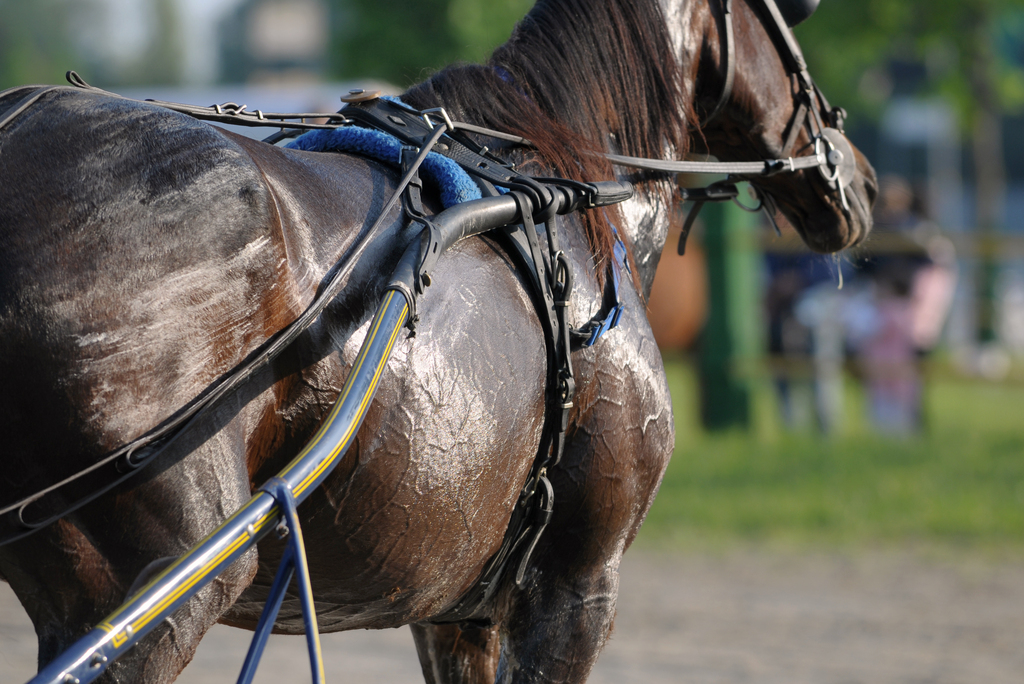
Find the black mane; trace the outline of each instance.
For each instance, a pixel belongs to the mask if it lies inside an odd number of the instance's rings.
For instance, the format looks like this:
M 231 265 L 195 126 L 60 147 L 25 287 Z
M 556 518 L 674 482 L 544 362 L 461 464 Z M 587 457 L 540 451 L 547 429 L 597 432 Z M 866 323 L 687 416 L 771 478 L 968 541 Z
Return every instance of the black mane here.
M 404 97 L 415 108 L 443 106 L 457 119 L 521 135 L 533 141 L 547 172 L 587 182 L 614 177 L 610 165 L 602 159 L 585 154 L 586 150 L 605 151 L 612 140 L 623 154 L 660 158 L 668 148 L 676 155 L 685 153 L 687 145 L 687 116 L 691 109 L 681 107 L 682 72 L 674 57 L 661 8 L 655 0 L 540 0 L 518 25 L 507 43 L 496 49 L 487 65 L 456 65 L 445 69 L 410 90 Z M 610 253 L 611 233 L 604 212 L 587 212 L 587 233 L 598 259 Z

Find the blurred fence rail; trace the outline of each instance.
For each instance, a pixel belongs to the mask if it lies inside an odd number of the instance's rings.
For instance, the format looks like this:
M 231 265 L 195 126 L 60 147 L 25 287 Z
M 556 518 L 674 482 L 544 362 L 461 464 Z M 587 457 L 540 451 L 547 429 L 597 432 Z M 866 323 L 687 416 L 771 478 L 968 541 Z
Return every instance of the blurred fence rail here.
M 871 234 L 865 242 L 849 250 L 849 254 L 854 257 L 882 254 L 892 255 L 921 253 L 927 250 L 929 240 L 935 238 L 946 239 L 954 247 L 959 258 L 979 258 L 986 257 L 1001 261 L 1024 259 L 1024 234 L 1008 233 L 985 234 L 962 232 L 932 232 L 919 237 L 911 232 L 905 233 L 879 230 Z M 766 254 L 786 254 L 807 253 L 807 247 L 797 235 L 791 233 L 780 236 L 765 230 L 761 240 L 761 247 Z

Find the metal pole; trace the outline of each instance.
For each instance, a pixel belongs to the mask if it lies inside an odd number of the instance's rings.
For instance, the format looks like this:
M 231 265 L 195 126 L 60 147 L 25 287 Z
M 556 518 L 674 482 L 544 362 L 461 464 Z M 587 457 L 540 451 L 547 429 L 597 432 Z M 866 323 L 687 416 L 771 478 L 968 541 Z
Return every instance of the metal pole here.
M 707 256 L 709 312 L 701 349 L 700 365 L 701 417 L 705 429 L 749 428 L 751 413 L 751 377 L 760 351 L 760 304 L 758 292 L 760 267 L 756 217 L 729 203 L 717 203 L 704 206 L 704 246 Z

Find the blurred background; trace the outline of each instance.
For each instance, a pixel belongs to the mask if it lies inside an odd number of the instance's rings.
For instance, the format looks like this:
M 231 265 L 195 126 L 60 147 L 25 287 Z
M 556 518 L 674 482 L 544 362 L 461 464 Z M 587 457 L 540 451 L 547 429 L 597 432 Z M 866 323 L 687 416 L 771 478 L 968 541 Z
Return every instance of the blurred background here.
M 675 255 L 675 236 L 670 237 L 649 308 L 674 395 L 677 441 L 675 456 L 637 544 L 653 552 L 714 554 L 723 549 L 867 555 L 895 550 L 1015 564 L 1024 542 L 1024 0 L 823 0 L 815 16 L 796 29 L 812 74 L 832 103 L 848 109 L 847 133 L 876 167 L 881 184 L 874 233 L 865 244 L 836 257 L 811 255 L 787 227 L 777 236 L 760 217 L 729 205 L 706 206 L 683 257 Z M 203 104 L 232 101 L 271 111 L 335 111 L 348 87 L 370 83 L 396 92 L 453 60 L 483 61 L 533 3 L 528 0 L 0 0 L 0 89 L 25 83 L 61 83 L 66 69 L 75 69 L 90 83 L 128 95 Z M 677 231 L 690 207 L 675 209 Z M 1016 652 L 1024 652 L 1024 639 L 1016 633 Z

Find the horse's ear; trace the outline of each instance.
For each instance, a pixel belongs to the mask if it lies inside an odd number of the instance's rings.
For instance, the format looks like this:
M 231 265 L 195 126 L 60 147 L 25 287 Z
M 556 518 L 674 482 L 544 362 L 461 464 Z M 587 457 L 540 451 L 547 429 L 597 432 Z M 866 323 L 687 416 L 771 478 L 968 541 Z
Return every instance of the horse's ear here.
M 820 0 L 776 0 L 779 9 L 788 26 L 793 27 L 799 24 L 811 16 L 817 8 Z

